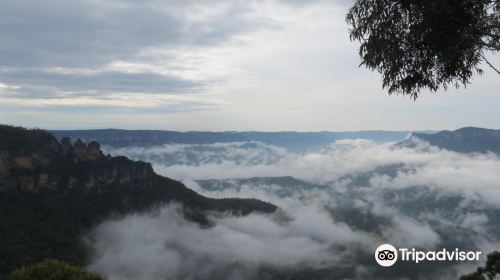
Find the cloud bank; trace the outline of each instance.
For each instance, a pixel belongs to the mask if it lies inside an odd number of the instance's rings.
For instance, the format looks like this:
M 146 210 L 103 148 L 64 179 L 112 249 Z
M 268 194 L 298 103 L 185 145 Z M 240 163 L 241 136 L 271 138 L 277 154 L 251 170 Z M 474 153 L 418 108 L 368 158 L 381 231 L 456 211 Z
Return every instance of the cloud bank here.
M 162 147 L 120 149 L 120 153 L 128 151 L 128 155 L 153 160 L 155 170 L 174 178 L 182 178 L 188 186 L 205 195 L 213 197 L 255 197 L 280 205 L 280 211 L 271 215 L 252 214 L 245 217 L 236 217 L 214 214 L 210 215 L 215 227 L 203 228 L 184 219 L 175 205 L 166 206 L 150 213 L 137 214 L 109 221 L 96 228 L 89 238 L 96 253 L 90 267 L 112 279 L 273 279 L 280 278 L 301 279 L 299 275 L 353 279 L 455 279 L 462 273 L 473 270 L 480 263 L 406 264 L 399 265 L 390 270 L 380 269 L 373 259 L 374 249 L 381 243 L 389 242 L 398 247 L 429 249 L 454 248 L 482 250 L 485 254 L 500 247 L 500 237 L 498 231 L 500 211 L 498 203 L 500 179 L 496 173 L 500 165 L 499 156 L 492 154 L 461 154 L 443 150 L 421 143 L 414 148 L 399 147 L 389 144 L 379 144 L 364 140 L 341 140 L 320 151 L 299 154 L 287 152 L 275 147 L 252 143 L 234 143 L 214 144 L 202 148 L 198 145 L 174 145 Z M 248 149 L 248 158 L 242 160 L 243 150 Z

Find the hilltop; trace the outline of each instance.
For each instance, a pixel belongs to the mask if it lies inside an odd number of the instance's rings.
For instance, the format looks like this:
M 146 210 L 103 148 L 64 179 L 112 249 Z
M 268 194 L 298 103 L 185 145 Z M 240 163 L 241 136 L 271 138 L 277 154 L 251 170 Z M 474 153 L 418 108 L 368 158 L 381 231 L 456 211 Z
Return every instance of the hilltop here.
M 425 141 L 435 146 L 445 149 L 464 153 L 475 152 L 488 152 L 500 153 L 500 130 L 472 127 L 466 127 L 451 131 L 445 130 L 433 134 L 413 133 L 412 137 Z

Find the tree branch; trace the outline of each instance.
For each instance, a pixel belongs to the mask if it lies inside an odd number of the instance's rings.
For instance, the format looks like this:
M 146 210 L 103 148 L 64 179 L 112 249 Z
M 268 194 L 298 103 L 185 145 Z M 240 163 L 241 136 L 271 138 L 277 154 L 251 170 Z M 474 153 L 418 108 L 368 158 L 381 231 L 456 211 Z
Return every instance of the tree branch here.
M 495 71 L 500 75 L 500 71 L 495 67 L 485 58 L 483 54 L 481 54 L 481 56 L 488 65 Z

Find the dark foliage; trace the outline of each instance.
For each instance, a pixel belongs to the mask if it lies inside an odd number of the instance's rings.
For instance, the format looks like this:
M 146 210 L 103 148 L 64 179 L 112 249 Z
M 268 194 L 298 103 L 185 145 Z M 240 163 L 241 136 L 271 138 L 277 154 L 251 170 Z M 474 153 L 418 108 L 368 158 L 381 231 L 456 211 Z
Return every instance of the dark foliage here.
M 350 33 L 351 40 L 361 41 L 359 53 L 362 59 L 362 65 L 381 73 L 383 78 L 383 87 L 388 89 L 389 94 L 395 93 L 406 94 L 416 99 L 420 90 L 436 91 L 441 87 L 447 88 L 450 84 L 457 87 L 468 84 L 475 73 L 483 73 L 478 64 L 484 59 L 484 51 L 500 51 L 500 1 L 496 0 L 358 0 L 348 12 L 347 21 L 351 26 Z
M 17 153 L 31 153 L 35 151 L 45 151 L 57 146 L 57 142 L 52 135 L 48 132 L 44 130 L 38 129 L 27 129 L 20 127 L 14 127 L 6 125 L 0 125 L 0 151 L 4 150 L 13 151 Z
M 460 277 L 460 280 L 487 280 L 485 279 L 492 280 L 497 279 L 497 276 L 500 276 L 500 252 L 496 251 L 488 254 L 486 264 L 484 267 L 478 267 L 476 271 L 474 272 Z
M 189 189 L 179 182 L 165 178 L 159 177 L 157 184 L 144 188 L 117 186 L 110 186 L 102 191 L 72 190 L 68 192 L 26 193 L 16 192 L 0 193 L 0 269 L 0 273 L 6 273 L 19 266 L 38 262 L 46 258 L 55 258 L 81 265 L 85 264 L 88 253 L 82 239 L 82 235 L 100 222 L 112 216 L 116 217 L 135 211 L 146 211 L 168 202 L 175 201 L 182 203 L 184 207 L 183 212 L 186 218 L 197 222 L 202 226 L 209 226 L 209 222 L 205 215 L 205 211 L 229 211 L 235 214 L 247 214 L 253 211 L 271 212 L 275 210 L 275 206 L 257 200 L 237 199 L 211 199 L 204 197 Z
M 31 266 L 19 268 L 10 275 L 9 280 L 39 280 L 37 279 L 50 280 L 105 280 L 97 274 L 89 272 L 79 267 L 71 265 L 65 262 L 57 260 L 52 259 L 48 259 L 41 262 Z

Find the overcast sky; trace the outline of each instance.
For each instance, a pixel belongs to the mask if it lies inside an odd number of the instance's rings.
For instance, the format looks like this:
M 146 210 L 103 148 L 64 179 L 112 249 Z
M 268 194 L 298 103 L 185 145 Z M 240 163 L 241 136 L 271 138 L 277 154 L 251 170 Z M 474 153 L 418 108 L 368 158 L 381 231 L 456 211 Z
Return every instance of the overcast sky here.
M 31 1 L 0 1 L 0 123 L 52 129 L 89 128 L 109 128 L 191 130 L 334 130 L 372 130 L 452 129 L 465 126 L 500 128 L 500 77 L 484 64 L 485 74 L 474 79 L 467 89 L 451 89 L 433 94 L 422 94 L 416 102 L 404 96 L 389 96 L 381 87 L 381 75 L 359 67 L 358 44 L 349 41 L 345 16 L 351 1 L 305 1 L 193 0 L 144 1 L 122 0 L 63 0 Z M 500 66 L 500 57 L 490 56 L 491 62 Z

